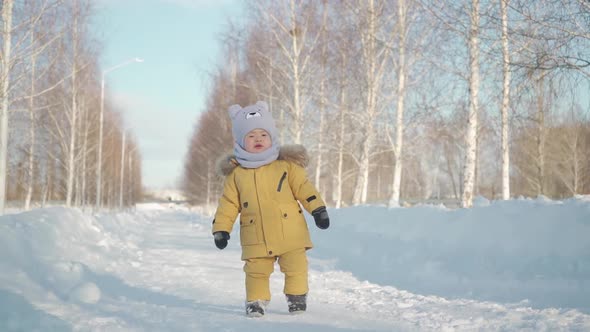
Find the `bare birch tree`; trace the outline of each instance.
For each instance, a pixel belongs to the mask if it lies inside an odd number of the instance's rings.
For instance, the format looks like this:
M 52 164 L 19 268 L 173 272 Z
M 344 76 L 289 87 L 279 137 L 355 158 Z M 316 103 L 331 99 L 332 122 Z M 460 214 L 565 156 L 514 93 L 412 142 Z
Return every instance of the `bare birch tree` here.
M 556 184 L 565 189 L 564 195 L 571 196 L 580 194 L 587 185 L 590 180 L 590 158 L 586 152 L 590 150 L 590 143 L 587 139 L 590 135 L 590 126 L 589 115 L 584 113 L 577 105 L 572 105 L 572 109 L 564 115 L 564 118 L 559 125 L 552 128 L 549 134 L 552 138 L 548 145 L 548 162 Z
M 470 98 L 470 102 L 467 126 L 467 132 L 465 137 L 466 151 L 465 153 L 463 189 L 461 204 L 462 207 L 472 207 L 474 186 L 475 170 L 476 165 L 478 117 L 479 107 L 479 87 L 480 83 L 479 70 L 479 23 L 480 19 L 479 6 L 479 0 L 472 0 L 471 5 L 471 24 L 469 36 L 469 59 L 470 77 L 469 82 Z
M 501 38 L 503 61 L 503 68 L 502 66 L 503 77 L 501 115 L 501 141 L 502 163 L 502 199 L 507 200 L 510 198 L 510 160 L 509 137 L 509 117 L 508 115 L 510 107 L 510 54 L 509 45 L 508 22 L 508 7 L 510 0 L 499 0 L 500 4 L 501 20 L 501 27 L 502 29 Z
M 32 54 L 41 52 L 51 41 L 44 45 L 37 43 L 32 43 L 33 35 L 38 28 L 41 20 L 51 11 L 61 4 L 61 0 L 41 0 L 33 2 L 25 2 L 3 1 L 2 6 L 2 38 L 3 48 L 1 56 L 2 65 L 0 83 L 1 87 L 2 109 L 0 116 L 0 211 L 3 210 L 6 199 L 7 174 L 8 152 L 8 131 L 10 127 L 8 124 L 10 107 L 15 107 L 29 108 L 19 102 L 26 98 L 26 93 L 29 89 L 22 86 L 22 81 L 28 81 L 27 69 L 25 64 L 30 59 Z
M 35 85 L 36 75 L 37 55 L 32 53 L 31 60 L 31 77 L 29 103 L 29 117 L 30 125 L 29 130 L 30 144 L 28 162 L 28 180 L 27 192 L 24 206 L 25 210 L 29 210 L 32 197 L 34 180 L 35 178 L 34 169 L 35 171 L 34 163 L 35 157 L 36 127 L 35 104 L 35 99 L 36 87 Z M 35 34 L 34 31 L 31 35 L 32 44 L 35 42 Z
M 389 207 L 399 206 L 401 182 L 401 178 L 403 166 L 403 158 L 402 154 L 403 146 L 403 132 L 404 130 L 403 119 L 405 108 L 406 87 L 407 67 L 406 69 L 407 29 L 407 6 L 405 0 L 398 0 L 397 16 L 398 22 L 398 34 L 399 38 L 398 45 L 398 68 L 397 97 L 396 120 L 395 124 L 396 130 L 395 144 L 393 148 L 394 160 L 394 169 L 393 176 L 392 191 L 389 203 Z
M 305 115 L 312 96 L 307 92 L 311 85 L 312 70 L 311 66 L 313 51 L 318 46 L 320 38 L 320 30 L 312 28 L 314 16 L 313 11 L 315 7 L 312 3 L 305 3 L 293 0 L 282 4 L 278 2 L 259 2 L 257 9 L 261 12 L 271 30 L 272 40 L 277 46 L 276 56 L 273 61 L 266 61 L 273 64 L 272 70 L 275 76 L 280 75 L 284 81 L 284 88 L 278 90 L 289 111 L 290 121 L 289 131 L 294 144 L 302 144 L 302 137 L 305 127 Z M 277 85 L 281 80 L 275 79 Z
M 68 118 L 70 127 L 69 140 L 67 170 L 66 206 L 71 206 L 73 197 L 73 192 L 75 169 L 76 140 L 78 133 L 78 115 L 79 111 L 78 106 L 78 95 L 79 83 L 77 80 L 77 73 L 81 64 L 79 58 L 79 45 L 80 41 L 79 24 L 80 17 L 79 4 L 77 0 L 74 0 L 72 6 L 72 14 L 73 20 L 71 30 L 72 42 L 71 51 L 72 49 L 71 80 L 71 102 L 70 106 L 71 112 Z
M 382 43 L 392 45 L 393 33 L 386 34 L 388 38 L 378 39 L 378 36 L 383 34 L 384 23 L 391 19 L 384 14 L 385 3 L 381 1 L 370 0 L 357 8 L 352 9 L 357 15 L 358 32 L 360 43 L 360 61 L 359 66 L 362 71 L 362 112 L 358 115 L 362 117 L 361 134 L 361 140 L 359 150 L 359 168 L 353 195 L 353 204 L 357 205 L 366 203 L 369 183 L 370 160 L 374 144 L 376 140 L 375 123 L 385 103 L 380 103 L 384 80 L 390 58 L 390 48 L 384 47 Z
M 343 185 L 344 163 L 344 158 L 346 151 L 346 118 L 349 113 L 348 96 L 348 90 L 350 87 L 348 74 L 343 70 L 338 72 L 337 76 L 338 80 L 338 85 L 337 90 L 339 95 L 338 98 L 338 117 L 337 121 L 338 125 L 338 135 L 336 143 L 337 148 L 336 153 L 337 158 L 336 167 L 336 172 L 333 176 L 333 200 L 336 208 L 341 208 L 343 201 Z M 342 68 L 348 68 L 349 62 L 349 56 L 346 49 L 340 49 L 337 64 Z
M 13 6 L 14 4 L 12 0 L 5 0 L 2 5 L 2 37 L 3 43 L 0 76 L 0 81 L 1 87 L 0 92 L 2 100 L 0 117 L 0 214 L 4 213 L 6 198 L 6 183 L 8 156 L 8 116 L 10 101 L 9 102 L 10 72 L 13 65 L 11 56 L 12 38 L 12 24 Z
M 433 197 L 455 201 L 466 207 L 471 206 L 474 195 L 508 198 L 517 194 L 536 195 L 539 191 L 551 196 L 570 195 L 575 188 L 587 188 L 584 163 L 578 152 L 586 141 L 585 128 L 582 124 L 577 135 L 564 135 L 565 129 L 573 126 L 554 123 L 566 107 L 562 101 L 587 87 L 584 49 L 588 45 L 585 1 L 567 0 L 531 2 L 520 0 L 446 2 L 419 0 L 417 14 L 431 13 L 414 21 L 413 2 L 409 0 L 387 1 L 370 0 L 337 4 L 315 0 L 278 2 L 261 1 L 255 2 L 251 19 L 231 33 L 237 43 L 230 61 L 223 59 L 219 71 L 212 74 L 213 82 L 205 109 L 219 112 L 202 117 L 195 131 L 185 166 L 185 183 L 193 192 L 192 201 L 208 204 L 218 191 L 218 179 L 211 176 L 211 164 L 205 162 L 210 154 L 219 155 L 219 147 L 231 142 L 231 138 L 216 139 L 216 147 L 209 146 L 206 138 L 221 130 L 228 102 L 250 103 L 260 99 L 269 100 L 280 128 L 291 129 L 286 139 L 299 137 L 313 148 L 314 182 L 328 192 L 327 196 L 338 207 L 370 201 L 399 203 L 401 195 L 408 201 Z M 327 5 L 329 29 L 321 30 L 322 5 Z M 331 181 L 322 181 L 329 167 Z M 296 125 L 298 114 L 303 115 L 301 125 Z M 427 41 L 418 40 L 423 32 Z M 581 84 L 570 85 L 579 78 Z M 305 122 L 312 118 L 320 123 Z
M 318 131 L 316 136 L 317 144 L 317 149 L 314 155 L 316 163 L 314 173 L 315 173 L 314 180 L 315 187 L 319 190 L 323 197 L 326 197 L 325 192 L 325 186 L 322 185 L 321 180 L 323 161 L 325 140 L 326 114 L 328 103 L 327 89 L 328 79 L 328 57 L 327 48 L 329 44 L 327 25 L 328 12 L 326 2 L 323 2 L 322 11 L 322 18 L 320 28 L 320 43 L 321 45 L 319 53 L 320 71 L 319 85 L 318 110 L 319 116 Z

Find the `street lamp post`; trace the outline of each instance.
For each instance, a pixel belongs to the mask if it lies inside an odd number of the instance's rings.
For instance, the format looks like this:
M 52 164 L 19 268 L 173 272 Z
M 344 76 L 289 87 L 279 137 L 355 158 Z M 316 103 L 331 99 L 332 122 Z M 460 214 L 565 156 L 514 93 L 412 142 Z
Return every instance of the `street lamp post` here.
M 101 84 L 100 108 L 99 121 L 99 131 L 98 148 L 98 152 L 96 174 L 96 208 L 99 209 L 101 205 L 102 171 L 102 154 L 103 138 L 104 116 L 104 105 L 105 83 L 105 78 L 108 73 L 127 65 L 136 62 L 140 63 L 144 60 L 140 58 L 133 58 L 125 61 L 121 63 L 102 71 Z

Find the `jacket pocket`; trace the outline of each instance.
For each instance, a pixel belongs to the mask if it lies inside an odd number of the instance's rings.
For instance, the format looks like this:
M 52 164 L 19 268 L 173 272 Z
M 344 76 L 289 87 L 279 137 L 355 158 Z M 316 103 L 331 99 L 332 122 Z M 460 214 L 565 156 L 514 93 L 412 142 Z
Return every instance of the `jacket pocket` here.
M 256 222 L 254 217 L 248 217 L 246 216 L 241 218 L 240 223 L 240 241 L 242 246 L 253 245 L 259 243 L 256 226 Z
M 301 241 L 307 236 L 308 232 L 307 224 L 303 215 L 302 210 L 298 203 L 296 204 L 281 204 L 280 207 L 281 215 L 281 219 L 283 234 L 283 238 L 286 240 L 297 240 Z

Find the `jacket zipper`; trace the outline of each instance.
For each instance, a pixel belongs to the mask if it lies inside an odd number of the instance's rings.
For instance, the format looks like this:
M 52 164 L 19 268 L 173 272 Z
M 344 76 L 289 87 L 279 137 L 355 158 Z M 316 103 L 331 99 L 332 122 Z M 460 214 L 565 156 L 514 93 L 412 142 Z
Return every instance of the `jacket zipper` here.
M 287 173 L 288 172 L 284 172 L 280 180 L 277 190 L 277 192 L 280 192 L 282 187 L 283 181 L 285 180 Z
M 257 175 L 256 177 L 257 171 L 258 170 L 254 169 L 254 182 L 256 195 L 258 203 L 259 212 L 260 218 L 259 222 L 262 230 L 263 241 L 265 244 L 265 246 L 267 246 L 266 239 L 264 233 L 264 225 L 263 221 L 261 204 L 259 196 L 259 192 L 257 184 Z

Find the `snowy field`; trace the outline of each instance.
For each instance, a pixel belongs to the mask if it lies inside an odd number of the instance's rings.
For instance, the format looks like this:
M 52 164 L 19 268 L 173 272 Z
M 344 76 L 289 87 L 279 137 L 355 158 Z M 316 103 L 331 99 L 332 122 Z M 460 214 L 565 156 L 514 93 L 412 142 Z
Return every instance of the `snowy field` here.
M 244 285 L 237 227 L 227 248 L 221 252 L 214 246 L 210 230 L 211 217 L 171 205 L 140 205 L 134 212 L 89 214 L 76 209 L 58 207 L 0 215 L 0 331 L 368 331 L 590 331 L 590 196 L 560 201 L 519 199 L 503 202 L 489 202 L 480 198 L 474 208 L 453 210 L 435 206 L 390 209 L 376 206 L 364 206 L 330 210 L 332 225 L 327 231 L 317 230 L 309 218 L 315 248 L 310 251 L 310 290 L 307 314 L 290 316 L 282 293 L 282 275 L 277 268 L 271 279 L 273 298 L 264 318 L 254 319 L 244 316 Z

